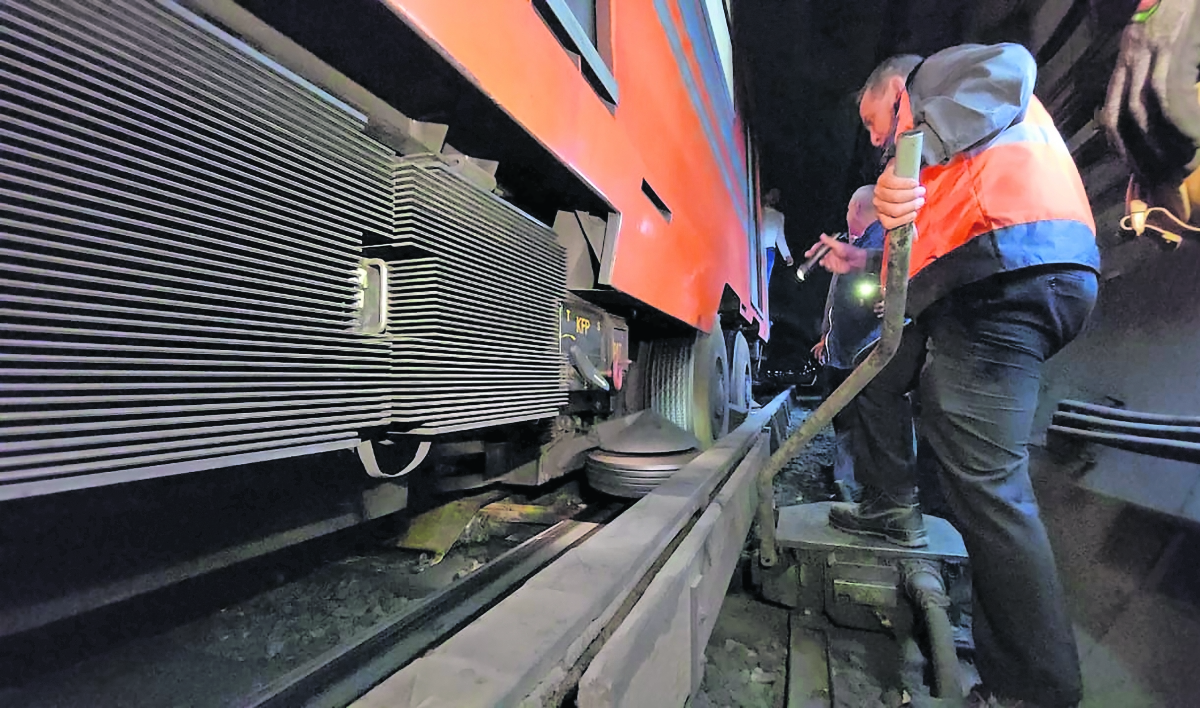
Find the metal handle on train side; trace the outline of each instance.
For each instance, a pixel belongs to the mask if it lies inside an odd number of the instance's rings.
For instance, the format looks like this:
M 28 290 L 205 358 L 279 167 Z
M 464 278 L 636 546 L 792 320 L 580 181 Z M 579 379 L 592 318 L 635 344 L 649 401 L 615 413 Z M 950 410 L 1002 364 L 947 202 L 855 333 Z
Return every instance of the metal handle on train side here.
M 880 339 L 875 347 L 844 381 L 801 425 L 779 448 L 759 471 L 757 523 L 759 538 L 759 564 L 766 569 L 778 564 L 774 507 L 774 479 L 781 469 L 823 430 L 832 420 L 888 363 L 898 348 L 904 327 L 911 245 L 916 231 L 913 224 L 906 224 L 887 232 L 886 282 L 884 286 L 884 312 Z M 924 134 L 919 131 L 908 131 L 898 139 L 895 172 L 898 176 L 918 179 Z

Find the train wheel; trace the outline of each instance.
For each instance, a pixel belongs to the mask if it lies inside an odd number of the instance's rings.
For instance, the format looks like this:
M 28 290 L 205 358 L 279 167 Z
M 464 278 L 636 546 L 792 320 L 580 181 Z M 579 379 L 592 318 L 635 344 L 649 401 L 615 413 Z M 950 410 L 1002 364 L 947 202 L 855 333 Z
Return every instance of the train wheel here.
M 658 340 L 650 347 L 646 381 L 648 407 L 697 437 L 705 448 L 728 432 L 729 414 L 729 376 L 728 357 L 723 336 L 718 332 L 711 334 L 700 334 L 693 338 Z
M 750 353 L 748 343 L 744 335 L 740 332 L 725 333 L 728 352 L 730 376 L 729 396 L 730 406 L 733 411 L 744 414 L 749 410 L 750 404 L 753 399 L 752 390 L 752 375 Z

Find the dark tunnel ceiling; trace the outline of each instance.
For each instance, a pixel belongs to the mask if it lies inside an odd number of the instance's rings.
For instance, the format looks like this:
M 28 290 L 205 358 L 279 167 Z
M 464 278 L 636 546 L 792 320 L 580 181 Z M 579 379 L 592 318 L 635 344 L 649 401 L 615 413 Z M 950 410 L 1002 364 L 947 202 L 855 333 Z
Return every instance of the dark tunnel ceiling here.
M 854 2 L 814 2 L 807 0 L 739 0 L 732 3 L 736 61 L 743 92 L 742 98 L 759 155 L 762 188 L 779 187 L 789 245 L 797 259 L 819 233 L 845 230 L 845 202 L 857 186 L 875 181 L 879 159 L 858 119 L 855 94 L 871 70 L 886 57 L 900 53 L 929 54 L 958 43 L 1012 41 L 1031 47 L 1034 19 L 1042 3 L 1035 0 L 938 1 L 934 0 L 858 0 Z M 776 268 L 771 284 L 772 341 L 767 354 L 773 365 L 798 363 L 801 355 L 815 341 L 829 277 L 815 278 L 800 286 L 785 269 Z

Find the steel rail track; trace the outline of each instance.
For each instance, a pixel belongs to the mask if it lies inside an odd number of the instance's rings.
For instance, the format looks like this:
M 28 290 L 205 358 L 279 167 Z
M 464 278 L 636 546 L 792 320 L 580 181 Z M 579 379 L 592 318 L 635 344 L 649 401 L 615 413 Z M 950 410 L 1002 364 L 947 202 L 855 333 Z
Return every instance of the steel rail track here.
M 275 680 L 236 704 L 248 708 L 321 708 L 347 705 L 488 609 L 561 555 L 582 542 L 625 508 L 624 504 L 613 504 L 583 515 L 584 519 L 564 520 L 498 557 L 478 570 L 406 609 L 391 616 L 346 642 L 334 647 Z

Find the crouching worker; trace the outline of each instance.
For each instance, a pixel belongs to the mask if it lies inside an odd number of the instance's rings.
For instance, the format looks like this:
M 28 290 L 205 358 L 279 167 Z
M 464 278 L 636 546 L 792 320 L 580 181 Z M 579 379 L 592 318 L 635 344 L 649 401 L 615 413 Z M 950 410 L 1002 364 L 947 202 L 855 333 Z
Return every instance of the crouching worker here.
M 860 272 L 843 275 L 834 274 L 830 284 L 823 315 L 821 338 L 811 352 L 824 369 L 826 396 L 840 386 L 854 369 L 856 355 L 879 337 L 881 326 L 874 307 L 880 296 L 879 273 Z M 856 247 L 866 249 L 883 249 L 884 229 L 877 219 L 873 199 L 873 184 L 856 189 L 849 202 L 846 216 L 849 242 Z M 836 442 L 836 456 L 833 475 L 835 484 L 846 498 L 857 495 L 857 483 L 854 476 L 852 456 L 854 428 L 854 417 L 851 412 L 855 404 L 853 400 L 833 419 Z M 821 246 L 819 242 L 804 255 L 810 259 Z

